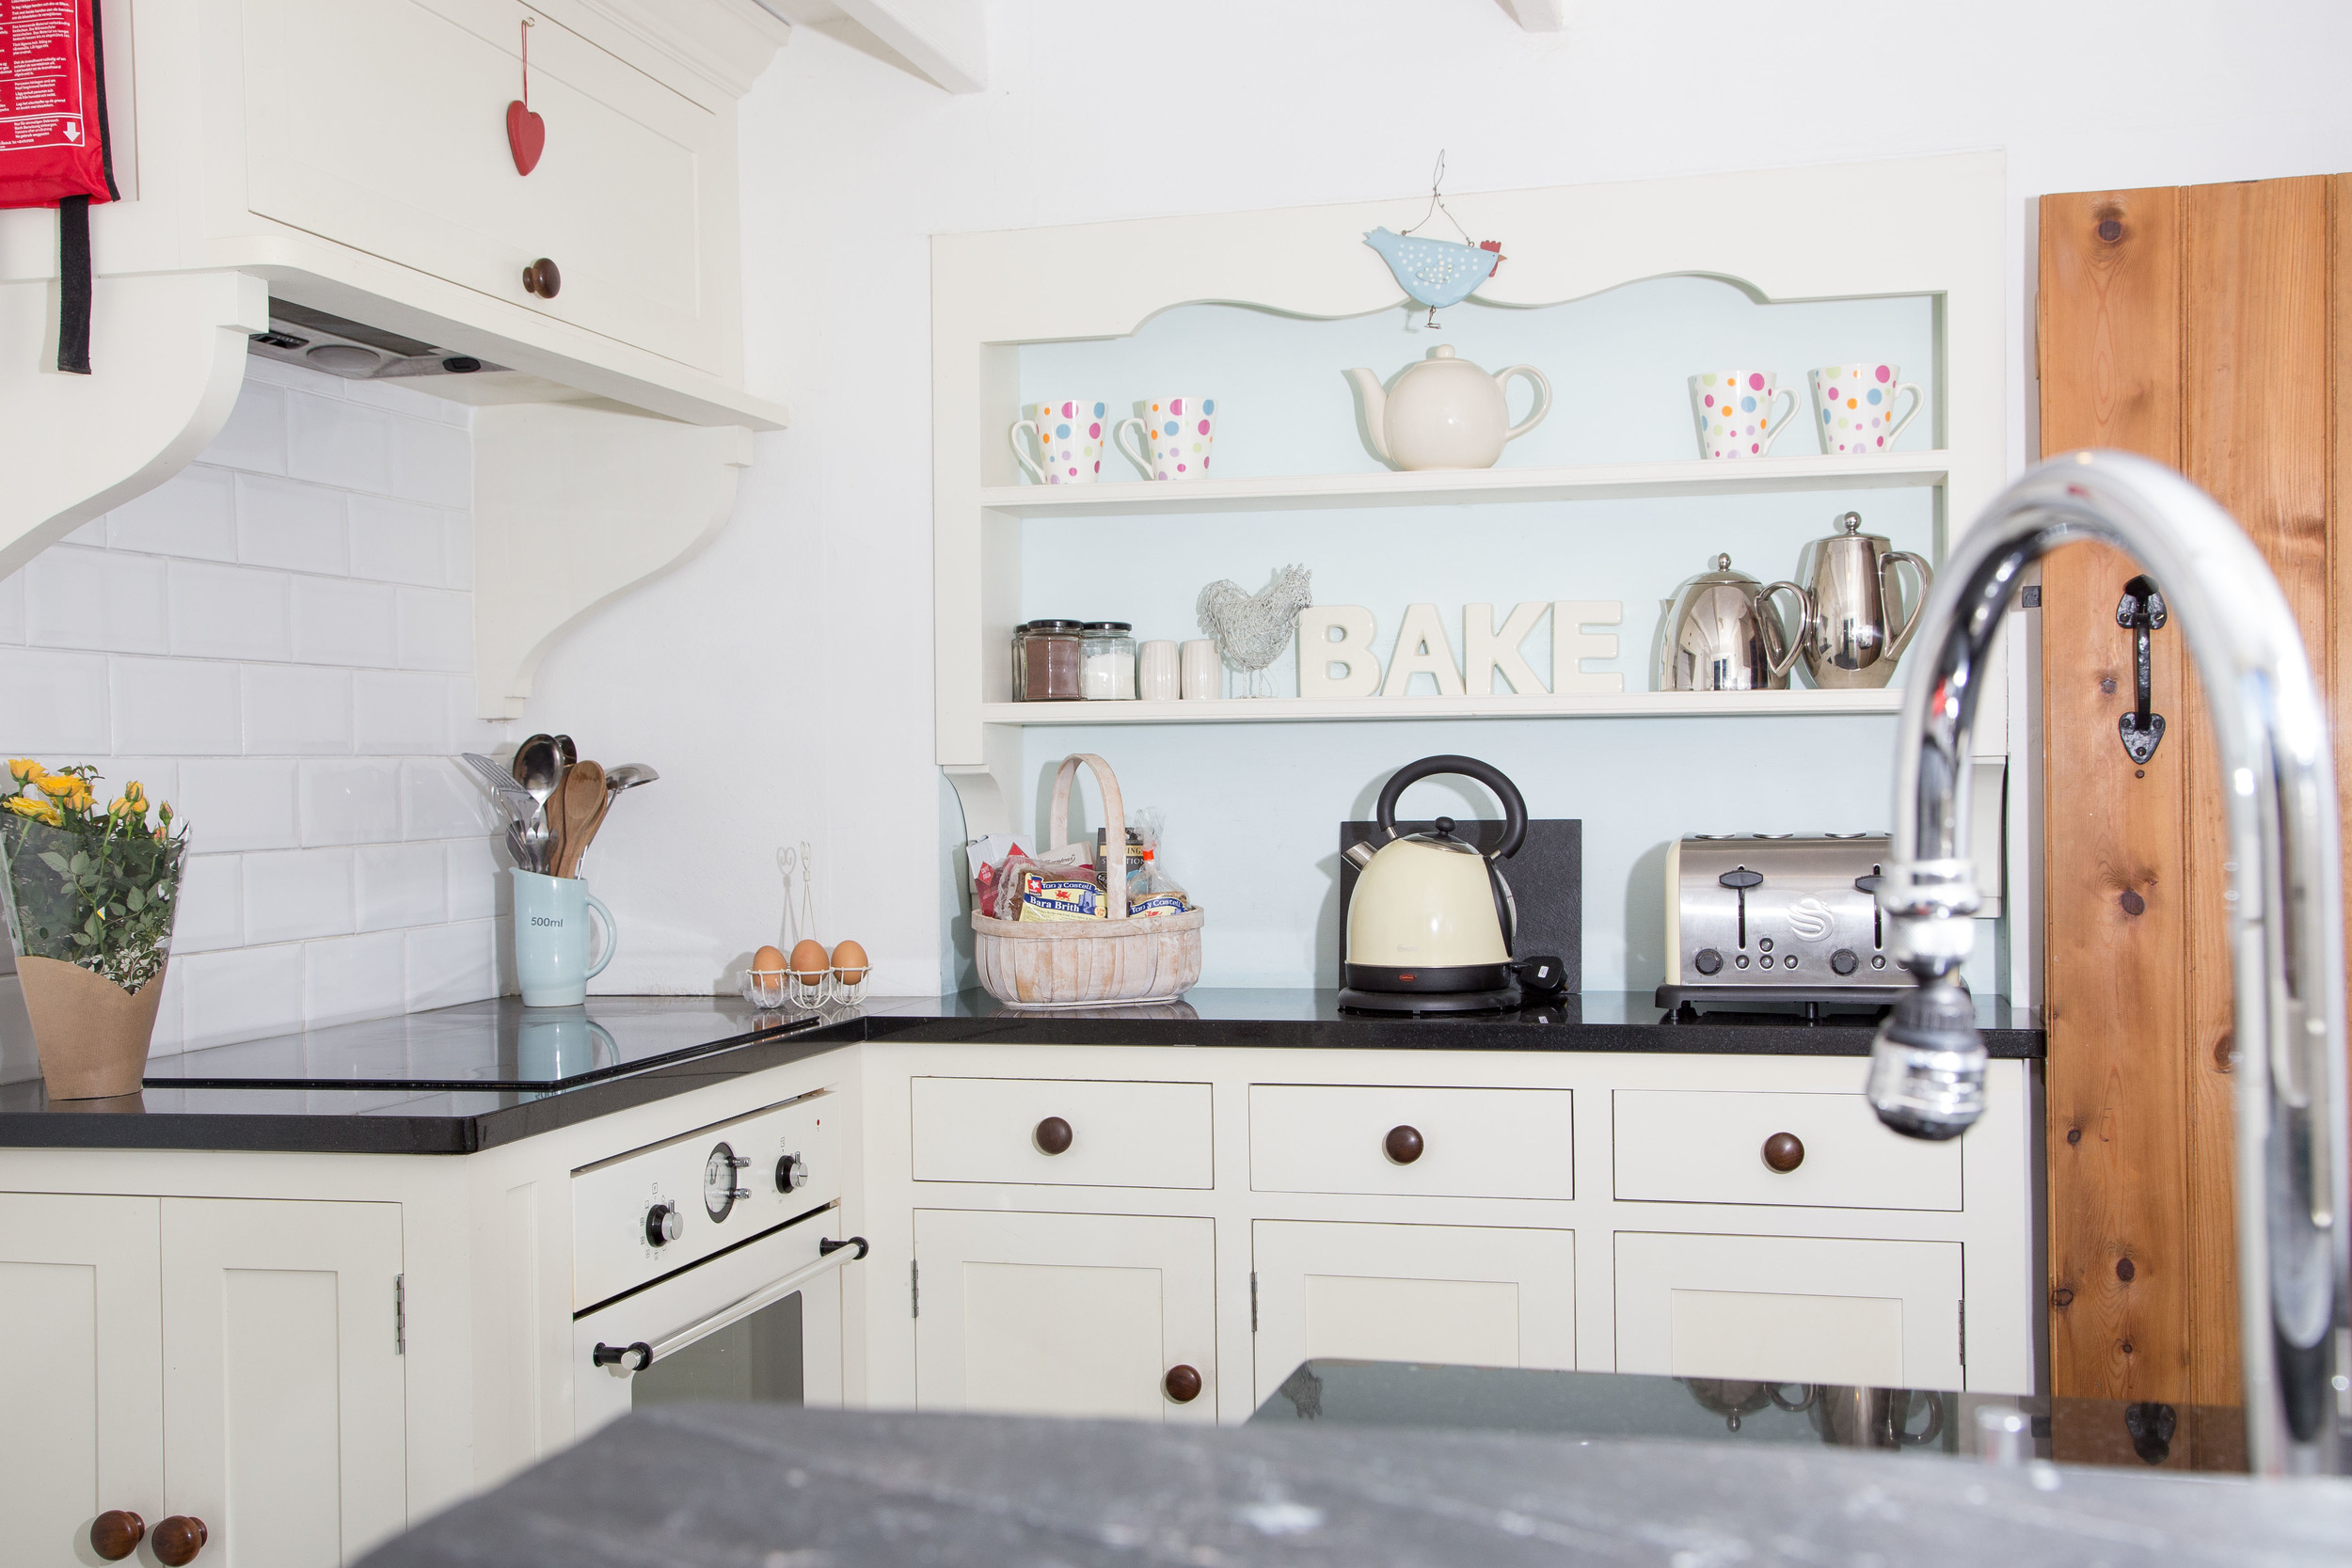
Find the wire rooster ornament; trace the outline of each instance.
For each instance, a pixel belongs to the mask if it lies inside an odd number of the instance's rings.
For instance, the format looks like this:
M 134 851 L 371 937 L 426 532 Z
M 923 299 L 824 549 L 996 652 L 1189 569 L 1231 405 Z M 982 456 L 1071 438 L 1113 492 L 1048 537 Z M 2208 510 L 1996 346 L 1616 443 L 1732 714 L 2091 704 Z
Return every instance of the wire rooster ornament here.
M 1245 674 L 1243 696 L 1271 696 L 1271 684 L 1262 673 L 1288 647 L 1295 634 L 1297 614 L 1311 603 L 1309 568 L 1295 563 L 1277 569 L 1269 585 L 1253 596 L 1229 578 L 1204 586 L 1196 604 L 1200 627 L 1216 640 L 1225 662 Z

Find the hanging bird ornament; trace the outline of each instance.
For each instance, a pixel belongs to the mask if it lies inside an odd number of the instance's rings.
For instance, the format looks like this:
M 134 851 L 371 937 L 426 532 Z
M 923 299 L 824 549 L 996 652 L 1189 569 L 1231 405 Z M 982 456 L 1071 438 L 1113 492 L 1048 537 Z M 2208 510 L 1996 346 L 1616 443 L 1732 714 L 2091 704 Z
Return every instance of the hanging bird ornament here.
M 1472 242 L 1442 200 L 1441 188 L 1446 158 L 1441 150 L 1433 177 L 1430 207 L 1422 220 L 1399 234 L 1380 226 L 1365 235 L 1365 242 L 1384 259 L 1409 298 L 1429 308 L 1428 326 L 1437 326 L 1436 309 L 1460 303 L 1494 274 L 1502 259 L 1500 241 Z M 1463 236 L 1461 244 L 1414 236 L 1440 211 Z

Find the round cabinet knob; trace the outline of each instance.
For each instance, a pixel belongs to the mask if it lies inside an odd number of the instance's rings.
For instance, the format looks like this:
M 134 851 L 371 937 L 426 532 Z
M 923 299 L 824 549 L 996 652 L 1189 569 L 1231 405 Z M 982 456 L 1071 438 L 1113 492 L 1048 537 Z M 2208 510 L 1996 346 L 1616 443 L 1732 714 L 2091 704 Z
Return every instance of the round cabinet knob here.
M 653 1206 L 647 1212 L 645 1220 L 645 1237 L 648 1244 L 659 1247 L 679 1240 L 685 1227 L 675 1204 L 661 1203 Z
M 140 1515 L 129 1511 L 116 1510 L 103 1513 L 94 1520 L 89 1530 L 91 1547 L 102 1560 L 112 1561 L 129 1557 L 146 1534 L 146 1527 Z
M 1701 974 L 1712 976 L 1722 970 L 1724 963 L 1723 955 L 1717 950 L 1710 947 L 1700 950 L 1694 957 L 1693 965 Z
M 1784 1174 L 1796 1170 L 1804 1159 L 1804 1148 L 1801 1140 L 1792 1133 L 1783 1132 L 1768 1136 L 1762 1147 L 1762 1160 L 1771 1170 Z
M 154 1555 L 167 1568 L 182 1568 L 196 1558 L 208 1540 L 208 1528 L 199 1518 L 188 1515 L 173 1515 L 162 1520 L 152 1531 L 151 1544 Z
M 1041 1151 L 1048 1155 L 1057 1155 L 1068 1150 L 1073 1140 L 1073 1132 L 1070 1123 L 1060 1117 L 1049 1117 L 1038 1122 L 1033 1134 L 1035 1143 Z
M 1180 1364 L 1170 1369 L 1164 1377 L 1164 1388 L 1169 1400 L 1178 1403 L 1188 1403 L 1200 1395 L 1203 1387 L 1203 1381 L 1200 1373 L 1190 1365 Z
M 1391 1129 L 1385 1137 L 1383 1147 L 1388 1159 L 1396 1164 L 1410 1164 L 1421 1157 L 1424 1149 L 1424 1142 L 1422 1132 L 1408 1125 L 1401 1125 Z
M 806 1163 L 797 1154 L 787 1154 L 778 1159 L 774 1176 L 777 1192 L 787 1194 L 803 1188 L 809 1180 Z
M 1833 953 L 1830 959 L 1832 969 L 1839 976 L 1851 975 L 1857 970 L 1859 962 L 1857 955 L 1850 949 L 1841 948 Z
M 551 301 L 559 293 L 561 286 L 560 269 L 551 259 L 540 258 L 525 267 L 522 274 L 523 286 L 528 293 Z

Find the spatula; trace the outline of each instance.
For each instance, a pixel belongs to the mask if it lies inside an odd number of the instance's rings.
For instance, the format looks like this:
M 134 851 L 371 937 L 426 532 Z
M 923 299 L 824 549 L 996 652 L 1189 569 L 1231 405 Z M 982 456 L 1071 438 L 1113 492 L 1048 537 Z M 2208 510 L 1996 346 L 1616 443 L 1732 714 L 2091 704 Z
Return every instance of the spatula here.
M 608 800 L 604 770 L 599 763 L 590 760 L 576 763 L 565 771 L 559 802 L 563 827 L 555 875 L 562 878 L 574 877 Z

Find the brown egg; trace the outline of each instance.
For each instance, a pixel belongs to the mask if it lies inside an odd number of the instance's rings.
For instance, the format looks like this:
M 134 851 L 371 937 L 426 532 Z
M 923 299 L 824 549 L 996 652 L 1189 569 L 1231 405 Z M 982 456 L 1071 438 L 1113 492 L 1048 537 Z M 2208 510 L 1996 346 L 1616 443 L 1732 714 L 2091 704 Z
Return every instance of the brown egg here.
M 788 966 L 794 975 L 804 983 L 814 983 L 822 977 L 830 965 L 824 945 L 812 939 L 803 939 L 792 950 Z
M 773 945 L 763 945 L 755 955 L 751 966 L 754 972 L 764 973 L 780 972 L 786 968 L 786 958 L 783 952 Z
M 844 941 L 834 949 L 831 962 L 834 974 L 844 984 L 854 985 L 864 980 L 869 967 L 867 954 L 856 941 Z

